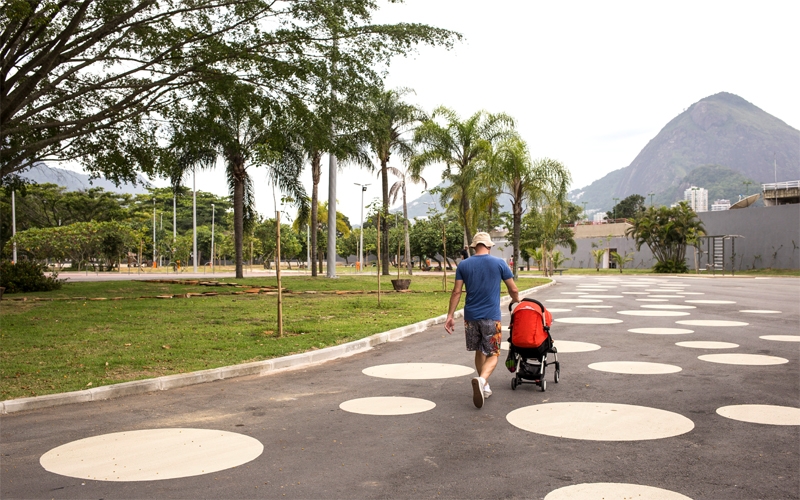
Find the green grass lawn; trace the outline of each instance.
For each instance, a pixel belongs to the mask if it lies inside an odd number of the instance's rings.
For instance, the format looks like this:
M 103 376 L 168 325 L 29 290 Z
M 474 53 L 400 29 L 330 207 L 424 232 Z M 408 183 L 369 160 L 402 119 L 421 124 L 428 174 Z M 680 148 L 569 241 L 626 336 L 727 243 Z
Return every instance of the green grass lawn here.
M 449 293 L 442 291 L 442 276 L 412 276 L 411 293 L 392 293 L 391 276 L 381 278 L 381 288 L 390 292 L 382 295 L 378 306 L 377 291 L 377 276 L 344 276 L 334 279 L 288 276 L 283 279 L 284 288 L 293 292 L 284 296 L 284 338 L 277 338 L 277 296 L 270 294 L 229 295 L 242 288 L 136 282 L 66 283 L 61 290 L 41 293 L 5 295 L 0 303 L 0 344 L 0 400 L 70 391 L 127 381 L 256 361 L 317 349 L 358 339 L 446 313 Z M 252 286 L 275 286 L 276 280 L 272 277 L 218 280 Z M 218 296 L 165 299 L 140 299 L 136 297 L 218 291 Z M 526 279 L 521 286 L 528 288 L 550 281 Z M 13 301 L 23 296 L 29 298 L 59 298 L 53 301 Z M 92 297 L 124 297 L 120 300 L 94 301 Z M 334 291 L 363 292 L 339 294 Z M 452 273 L 447 288 L 452 287 Z

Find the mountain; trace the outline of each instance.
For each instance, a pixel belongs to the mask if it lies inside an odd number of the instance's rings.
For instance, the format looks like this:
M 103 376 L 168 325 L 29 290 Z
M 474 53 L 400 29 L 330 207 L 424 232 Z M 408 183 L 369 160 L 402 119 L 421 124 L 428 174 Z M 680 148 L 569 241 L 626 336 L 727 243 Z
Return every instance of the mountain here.
M 741 182 L 764 183 L 774 182 L 777 173 L 777 181 L 800 180 L 800 131 L 738 96 L 723 91 L 698 101 L 672 120 L 646 145 L 629 166 L 612 172 L 586 187 L 571 191 L 570 200 L 577 202 L 587 202 L 587 209 L 609 210 L 614 204 L 613 198 L 622 199 L 632 194 L 640 194 L 646 197 L 655 192 L 654 201 L 668 204 L 683 198 L 682 186 L 691 181 L 689 175 L 700 166 L 715 166 L 728 170 L 710 169 L 702 177 L 706 185 L 698 183 L 693 184 L 708 189 L 710 202 L 716 191 L 731 192 L 732 186 L 722 187 L 715 184 L 724 181 L 730 184 L 731 171 L 740 177 Z M 760 190 L 759 185 L 749 188 L 754 193 Z M 741 190 L 751 187 L 742 185 Z
M 89 175 L 78 173 L 63 169 L 50 167 L 43 163 L 38 163 L 33 166 L 19 175 L 38 184 L 50 183 L 62 186 L 68 191 L 77 191 L 86 190 L 93 187 L 100 187 L 107 191 L 125 194 L 140 194 L 147 193 L 147 188 L 151 185 L 140 176 L 136 185 L 128 184 L 123 184 L 118 187 L 112 182 L 102 178 L 94 179 L 90 179 Z

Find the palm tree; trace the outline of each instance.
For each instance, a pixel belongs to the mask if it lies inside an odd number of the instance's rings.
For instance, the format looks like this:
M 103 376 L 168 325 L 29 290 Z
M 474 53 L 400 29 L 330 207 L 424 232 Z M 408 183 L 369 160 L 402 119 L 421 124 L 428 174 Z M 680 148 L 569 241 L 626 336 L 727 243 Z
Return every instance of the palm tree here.
M 414 152 L 409 134 L 416 124 L 423 119 L 423 113 L 416 107 L 402 101 L 403 96 L 409 93 L 408 89 L 384 91 L 377 93 L 368 105 L 368 111 L 367 142 L 376 156 L 379 163 L 382 189 L 382 209 L 384 214 L 388 214 L 390 195 L 389 182 L 388 178 L 390 157 L 394 154 L 404 159 L 410 158 Z M 382 240 L 381 244 L 382 252 L 381 259 L 384 276 L 389 274 L 389 259 L 388 226 L 386 222 L 386 217 L 383 217 L 380 230 Z
M 654 272 L 682 273 L 688 271 L 685 261 L 685 251 L 687 245 L 696 244 L 699 237 L 705 234 L 704 226 L 694 211 L 690 208 L 686 202 L 680 202 L 675 208 L 663 207 L 650 207 L 641 215 L 634 219 L 632 226 L 626 231 L 626 236 L 634 238 L 637 251 L 643 244 L 647 244 L 658 262 L 654 267 Z
M 184 116 L 173 139 L 175 145 L 186 150 L 212 151 L 224 160 L 229 189 L 233 200 L 234 216 L 234 237 L 236 278 L 243 278 L 243 238 L 245 227 L 250 225 L 255 219 L 253 183 L 247 168 L 254 165 L 268 167 L 267 176 L 271 183 L 279 188 L 302 208 L 307 206 L 307 198 L 299 177 L 302 166 L 302 153 L 297 147 L 297 142 L 286 132 L 294 130 L 285 116 L 286 110 L 278 107 L 253 86 L 239 82 L 221 81 L 206 89 L 200 97 L 200 104 L 194 112 Z M 203 157 L 203 154 L 194 153 L 189 157 Z
M 388 171 L 393 175 L 399 179 L 392 186 L 389 193 L 392 205 L 396 202 L 398 194 L 402 193 L 403 214 L 404 222 L 404 243 L 405 247 L 404 256 L 406 262 L 409 276 L 413 274 L 413 266 L 411 262 L 410 250 L 409 227 L 407 204 L 407 185 L 409 181 L 415 183 L 422 183 L 425 189 L 427 189 L 427 181 L 418 174 L 414 176 L 408 169 L 403 170 L 393 167 L 388 167 Z
M 472 206 L 476 191 L 475 180 L 477 176 L 478 163 L 491 152 L 493 143 L 508 134 L 508 127 L 513 126 L 513 119 L 505 114 L 490 114 L 484 111 L 480 111 L 462 121 L 454 111 L 445 107 L 438 107 L 433 113 L 415 132 L 414 141 L 423 151 L 412 159 L 410 167 L 412 172 L 419 173 L 425 166 L 436 163 L 445 163 L 443 177 L 450 184 L 440 189 L 440 202 L 455 207 L 465 232 L 465 244 L 470 242 L 474 233 L 477 229 L 477 218 Z

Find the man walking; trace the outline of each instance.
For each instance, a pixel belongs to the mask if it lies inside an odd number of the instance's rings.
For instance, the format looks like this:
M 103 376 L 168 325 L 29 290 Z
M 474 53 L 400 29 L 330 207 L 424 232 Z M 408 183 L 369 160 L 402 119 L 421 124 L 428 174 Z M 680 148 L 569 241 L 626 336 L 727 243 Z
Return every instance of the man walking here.
M 491 396 L 492 392 L 487 381 L 497 364 L 500 352 L 501 338 L 500 285 L 501 280 L 505 283 L 512 302 L 519 302 L 518 290 L 513 279 L 513 273 L 503 259 L 490 255 L 490 248 L 494 245 L 489 234 L 484 232 L 480 232 L 474 235 L 471 247 L 475 249 L 475 255 L 459 263 L 456 272 L 456 277 L 449 304 L 445 327 L 448 334 L 452 334 L 455 324 L 453 315 L 459 304 L 463 286 L 466 286 L 467 294 L 464 311 L 466 346 L 468 351 L 475 351 L 475 366 L 479 376 L 472 379 L 473 401 L 477 408 L 482 408 L 485 398 Z

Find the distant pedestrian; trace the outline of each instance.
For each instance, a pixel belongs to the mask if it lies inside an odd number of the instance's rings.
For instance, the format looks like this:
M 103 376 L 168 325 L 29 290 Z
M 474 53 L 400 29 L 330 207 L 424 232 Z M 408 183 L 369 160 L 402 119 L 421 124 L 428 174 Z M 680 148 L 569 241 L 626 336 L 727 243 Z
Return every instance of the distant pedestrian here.
M 452 334 L 455 325 L 454 314 L 460 301 L 463 286 L 466 286 L 467 294 L 464 310 L 464 316 L 466 347 L 468 351 L 475 351 L 475 366 L 479 376 L 472 379 L 473 401 L 477 408 L 482 408 L 485 399 L 493 394 L 487 380 L 495 368 L 500 354 L 501 335 L 500 286 L 501 281 L 505 283 L 512 302 L 519 302 L 518 290 L 513 278 L 512 271 L 503 259 L 490 255 L 490 247 L 494 245 L 489 234 L 484 232 L 478 232 L 474 237 L 471 245 L 475 250 L 475 254 L 458 265 L 445 325 L 448 334 Z
M 468 248 L 466 245 L 461 251 L 461 256 L 462 260 L 466 259 L 469 257 L 469 253 Z

